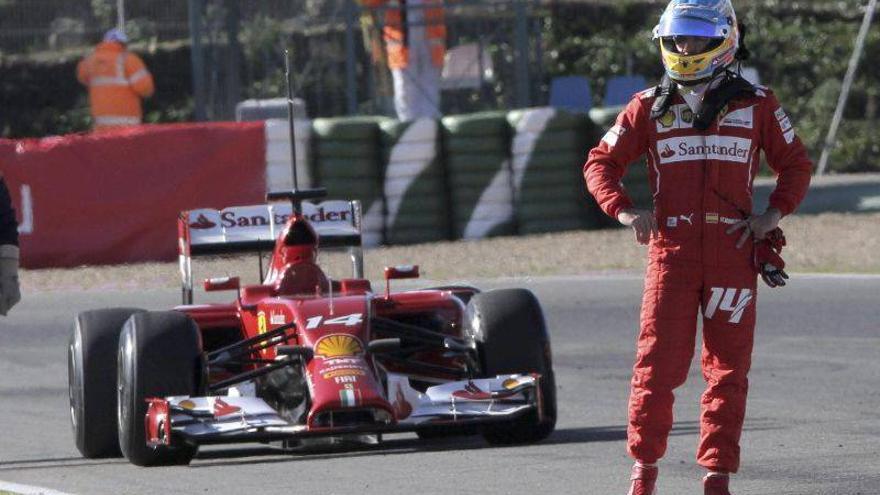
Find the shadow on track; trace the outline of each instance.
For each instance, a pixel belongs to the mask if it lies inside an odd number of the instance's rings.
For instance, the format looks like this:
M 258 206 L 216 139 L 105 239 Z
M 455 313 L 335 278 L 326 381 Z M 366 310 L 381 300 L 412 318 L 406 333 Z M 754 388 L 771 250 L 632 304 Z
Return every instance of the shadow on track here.
M 238 448 L 199 452 L 191 468 L 204 468 L 264 463 L 305 462 L 315 460 L 352 458 L 376 455 L 394 455 L 427 452 L 459 451 L 498 448 L 523 448 L 580 443 L 626 441 L 626 425 L 608 426 L 573 428 L 558 428 L 547 440 L 534 444 L 503 446 L 489 445 L 480 435 L 461 436 L 424 440 L 413 437 L 384 439 L 381 443 L 372 445 L 352 444 L 343 444 L 311 450 L 286 451 L 279 448 L 268 447 Z M 681 422 L 674 425 L 671 435 L 696 435 L 699 431 L 699 422 Z
M 19 471 L 62 468 L 73 468 L 87 466 L 96 466 L 127 463 L 124 459 L 118 458 L 94 459 L 88 459 L 81 457 L 61 457 L 57 458 L 11 460 L 0 461 L 0 472 L 7 471 Z

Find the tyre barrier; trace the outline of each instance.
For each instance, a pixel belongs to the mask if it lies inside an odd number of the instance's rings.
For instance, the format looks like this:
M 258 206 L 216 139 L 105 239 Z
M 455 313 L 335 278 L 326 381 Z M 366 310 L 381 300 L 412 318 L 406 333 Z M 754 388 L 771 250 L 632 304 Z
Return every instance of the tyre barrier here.
M 266 188 L 267 192 L 293 189 L 289 124 L 287 119 L 267 119 L 265 123 L 266 155 Z M 296 162 L 298 187 L 303 188 L 311 188 L 314 184 L 309 163 L 310 158 L 311 122 L 304 119 L 298 119 L 294 122 L 296 145 Z
M 448 116 L 441 120 L 443 133 L 444 153 L 448 180 L 453 238 L 475 239 L 496 235 L 509 235 L 515 232 L 510 154 L 509 129 L 504 112 L 481 112 L 476 114 Z
M 315 119 L 312 124 L 312 176 L 318 186 L 327 188 L 333 198 L 355 199 L 361 201 L 363 212 L 363 220 L 362 229 L 364 246 L 373 246 L 382 244 L 384 237 L 384 222 L 383 173 L 380 134 L 380 123 L 391 120 L 385 117 L 354 117 L 352 118 L 323 118 Z
M 582 174 L 582 169 L 593 138 L 597 135 L 597 129 L 585 114 L 572 113 L 548 107 L 512 111 L 506 118 L 514 132 L 511 146 L 515 209 L 519 232 L 526 234 L 599 227 L 601 213 L 595 203 L 588 201 Z
M 305 121 L 297 121 L 298 164 L 311 155 L 311 167 L 298 166 L 301 187 L 313 184 L 327 187 L 335 197 L 349 197 L 363 201 L 365 244 L 408 244 L 460 238 L 471 239 L 496 235 L 525 234 L 608 227 L 617 223 L 603 214 L 583 185 L 582 168 L 590 148 L 595 146 L 620 109 L 616 107 L 585 115 L 544 107 L 509 112 L 486 112 L 445 117 L 439 122 L 427 119 L 407 123 L 384 117 L 316 119 L 309 127 Z M 289 181 L 289 138 L 286 134 L 286 121 L 267 121 L 267 184 L 275 188 L 286 185 L 279 177 Z M 637 206 L 650 208 L 651 197 L 645 160 L 630 166 L 623 182 Z
M 385 220 L 385 242 L 389 244 L 407 244 L 431 242 L 448 238 L 447 195 L 440 154 L 438 121 L 426 118 L 410 122 L 388 121 L 380 125 L 383 148 L 384 178 L 384 195 L 386 203 Z

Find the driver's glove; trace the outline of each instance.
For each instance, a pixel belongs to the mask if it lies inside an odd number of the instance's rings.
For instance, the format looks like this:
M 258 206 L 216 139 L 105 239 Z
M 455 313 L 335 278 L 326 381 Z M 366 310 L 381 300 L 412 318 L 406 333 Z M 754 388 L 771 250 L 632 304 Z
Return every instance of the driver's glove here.
M 785 280 L 789 278 L 788 274 L 784 271 L 785 263 L 780 254 L 786 242 L 782 229 L 777 228 L 767 234 L 764 239 L 756 241 L 754 245 L 753 262 L 754 269 L 760 274 L 765 283 L 770 287 L 786 286 Z
M 18 274 L 19 260 L 19 247 L 11 244 L 0 245 L 0 315 L 5 316 L 8 312 L 20 299 L 20 294 Z

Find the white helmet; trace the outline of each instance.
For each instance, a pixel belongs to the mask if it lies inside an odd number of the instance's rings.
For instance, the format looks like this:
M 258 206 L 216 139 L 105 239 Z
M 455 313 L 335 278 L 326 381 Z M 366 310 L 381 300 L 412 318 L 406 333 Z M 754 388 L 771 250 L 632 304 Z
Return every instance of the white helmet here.
M 114 28 L 109 30 L 104 34 L 103 41 L 108 42 L 116 42 L 124 44 L 128 44 L 128 39 L 124 31 L 118 28 Z
M 671 79 L 679 83 L 692 84 L 707 80 L 734 62 L 739 46 L 739 32 L 736 16 L 730 0 L 672 0 L 666 8 L 653 32 L 653 38 L 660 41 L 660 51 L 665 70 Z M 710 39 L 703 52 L 696 54 L 681 54 L 676 46 L 675 40 L 677 36 L 697 37 Z

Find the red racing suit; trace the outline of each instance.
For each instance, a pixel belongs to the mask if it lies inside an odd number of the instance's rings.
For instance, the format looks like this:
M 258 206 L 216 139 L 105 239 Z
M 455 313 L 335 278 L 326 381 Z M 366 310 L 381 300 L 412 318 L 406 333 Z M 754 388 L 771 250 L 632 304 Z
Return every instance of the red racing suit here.
M 813 166 L 791 123 L 770 89 L 757 86 L 754 94 L 731 99 L 705 132 L 693 128 L 694 114 L 681 96 L 675 93 L 668 111 L 654 121 L 649 116 L 656 97 L 654 88 L 635 95 L 589 157 L 583 168 L 587 186 L 604 212 L 615 219 L 620 210 L 634 206 L 621 183 L 628 165 L 646 154 L 659 237 L 651 239 L 641 312 L 641 321 L 629 403 L 628 450 L 631 456 L 644 463 L 653 463 L 663 456 L 673 420 L 673 390 L 686 380 L 695 345 L 698 310 L 703 318 L 702 372 L 707 385 L 701 400 L 701 429 L 697 463 L 711 470 L 737 472 L 740 456 L 739 441 L 744 417 L 755 322 L 756 280 L 750 244 L 739 250 L 734 246 L 742 231 L 728 235 L 724 231 L 752 211 L 752 184 L 759 167 L 761 150 L 777 176 L 777 185 L 768 202 L 784 215 L 792 213 L 806 194 Z

